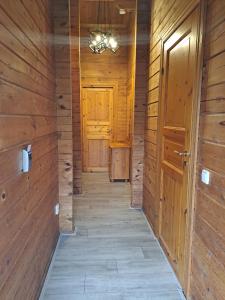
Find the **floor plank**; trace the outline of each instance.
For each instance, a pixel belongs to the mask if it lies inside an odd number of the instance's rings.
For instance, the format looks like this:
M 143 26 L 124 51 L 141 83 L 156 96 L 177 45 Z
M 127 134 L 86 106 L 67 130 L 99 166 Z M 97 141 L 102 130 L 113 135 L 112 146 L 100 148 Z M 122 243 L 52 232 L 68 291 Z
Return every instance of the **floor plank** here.
M 110 183 L 107 174 L 102 173 L 96 174 L 83 174 L 84 194 L 75 197 L 75 213 L 76 235 L 61 235 L 60 240 L 43 289 L 40 300 L 136 300 L 179 300 L 183 299 L 180 286 L 159 245 L 152 231 L 148 225 L 142 211 L 130 209 L 130 183 Z

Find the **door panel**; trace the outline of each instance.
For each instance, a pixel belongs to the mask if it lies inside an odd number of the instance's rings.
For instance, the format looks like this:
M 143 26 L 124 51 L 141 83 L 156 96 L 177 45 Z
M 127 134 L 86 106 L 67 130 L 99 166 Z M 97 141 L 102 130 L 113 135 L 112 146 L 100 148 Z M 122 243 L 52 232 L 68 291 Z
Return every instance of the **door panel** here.
M 187 80 L 188 80 L 187 75 L 191 66 L 189 65 L 190 51 L 190 35 L 185 36 L 173 46 L 167 50 L 167 87 L 167 94 L 165 106 L 165 125 L 170 126 L 185 127 L 185 109 L 187 101 L 188 95 L 188 88 L 189 88 Z
M 160 217 L 160 240 L 167 253 L 170 260 L 183 286 L 184 286 L 185 266 L 185 245 L 187 230 L 188 187 L 190 183 L 189 179 L 191 172 L 189 162 L 190 157 L 189 155 L 192 148 L 191 141 L 193 104 L 194 102 L 193 90 L 195 88 L 195 78 L 197 71 L 197 50 L 199 14 L 199 9 L 196 9 L 179 27 L 167 40 L 164 44 L 163 69 L 164 70 L 162 86 L 161 132 L 161 194 Z
M 176 176 L 171 176 L 173 175 L 169 172 L 164 171 L 163 178 L 164 197 L 165 199 L 162 212 L 162 219 L 164 220 L 162 223 L 161 232 L 163 235 L 163 240 L 166 244 L 166 245 L 169 250 L 172 261 L 175 261 L 177 256 L 179 255 L 178 250 L 177 244 L 178 240 L 177 238 L 180 234 L 180 230 L 179 226 L 180 220 L 181 201 L 180 200 L 181 196 L 181 192 L 180 185 L 182 184 Z M 172 218 L 173 222 L 170 222 Z
M 83 100 L 83 167 L 83 171 L 108 171 L 108 157 L 109 153 L 108 149 L 112 131 L 112 118 L 113 96 L 113 88 L 83 88 L 82 92 Z

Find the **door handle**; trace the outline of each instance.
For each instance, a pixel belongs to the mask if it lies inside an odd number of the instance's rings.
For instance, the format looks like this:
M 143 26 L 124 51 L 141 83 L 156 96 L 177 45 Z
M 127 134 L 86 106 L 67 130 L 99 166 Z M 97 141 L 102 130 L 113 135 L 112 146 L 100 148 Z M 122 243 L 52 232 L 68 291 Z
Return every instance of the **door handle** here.
M 189 157 L 190 156 L 190 152 L 186 151 L 181 152 L 174 150 L 174 153 L 182 157 Z

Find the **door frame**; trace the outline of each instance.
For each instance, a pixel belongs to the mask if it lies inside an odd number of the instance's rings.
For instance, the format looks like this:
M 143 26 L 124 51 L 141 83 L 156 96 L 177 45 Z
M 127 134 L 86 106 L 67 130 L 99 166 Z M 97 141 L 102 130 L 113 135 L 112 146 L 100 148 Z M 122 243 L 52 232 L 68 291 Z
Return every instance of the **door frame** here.
M 115 103 L 115 99 L 117 99 L 118 93 L 118 83 L 115 81 L 102 81 L 90 78 L 88 79 L 86 79 L 82 80 L 81 87 L 80 107 L 81 109 L 80 115 L 81 131 L 81 155 L 82 167 L 82 171 L 84 170 L 84 166 L 83 147 L 83 136 L 84 132 L 83 119 L 83 110 L 84 112 L 83 105 L 83 96 L 82 91 L 83 93 L 83 88 L 110 88 L 113 90 L 112 111 L 112 124 L 111 141 L 115 140 L 114 139 L 115 131 L 114 121 L 115 123 L 115 111 L 114 107 Z
M 158 172 L 157 181 L 157 196 L 159 203 L 159 209 L 158 236 L 160 244 L 167 256 L 167 252 L 160 238 L 160 232 L 162 212 L 162 205 L 161 201 L 162 189 L 161 180 L 162 172 L 161 168 L 162 148 L 162 130 L 164 118 L 163 115 L 164 104 L 162 103 L 163 77 L 164 50 L 164 46 L 166 42 L 170 37 L 194 11 L 195 9 L 199 8 L 199 14 L 198 35 L 197 40 L 198 46 L 196 55 L 197 65 L 196 81 L 193 96 L 193 117 L 190 141 L 192 155 L 189 160 L 190 170 L 188 176 L 189 185 L 187 189 L 187 223 L 185 240 L 184 265 L 185 270 L 183 290 L 188 299 L 190 292 L 190 283 L 191 261 L 191 250 L 192 246 L 194 213 L 196 194 L 196 190 L 195 185 L 197 177 L 196 175 L 197 165 L 197 156 L 199 128 L 200 107 L 203 65 L 203 43 L 204 27 L 206 12 L 206 4 L 204 0 L 200 0 L 198 3 L 192 4 L 180 16 L 177 20 L 163 35 L 161 39 L 161 55 L 160 68 L 161 72 L 159 90 L 159 110 L 158 127 L 159 129 L 157 137 L 158 150 L 157 167 Z

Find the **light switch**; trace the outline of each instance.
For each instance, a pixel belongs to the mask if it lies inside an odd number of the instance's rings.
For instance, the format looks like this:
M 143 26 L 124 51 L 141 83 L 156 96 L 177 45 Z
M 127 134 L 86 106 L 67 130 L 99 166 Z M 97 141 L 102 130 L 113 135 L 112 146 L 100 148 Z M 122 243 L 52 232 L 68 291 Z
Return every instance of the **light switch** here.
M 59 215 L 60 207 L 58 202 L 54 207 L 54 211 L 55 215 Z
M 210 172 L 208 170 L 204 169 L 203 168 L 201 175 L 201 180 L 204 184 L 209 185 L 210 181 Z
M 32 162 L 32 152 L 31 145 L 26 145 L 22 150 L 22 172 L 25 173 L 29 172 L 31 168 Z

